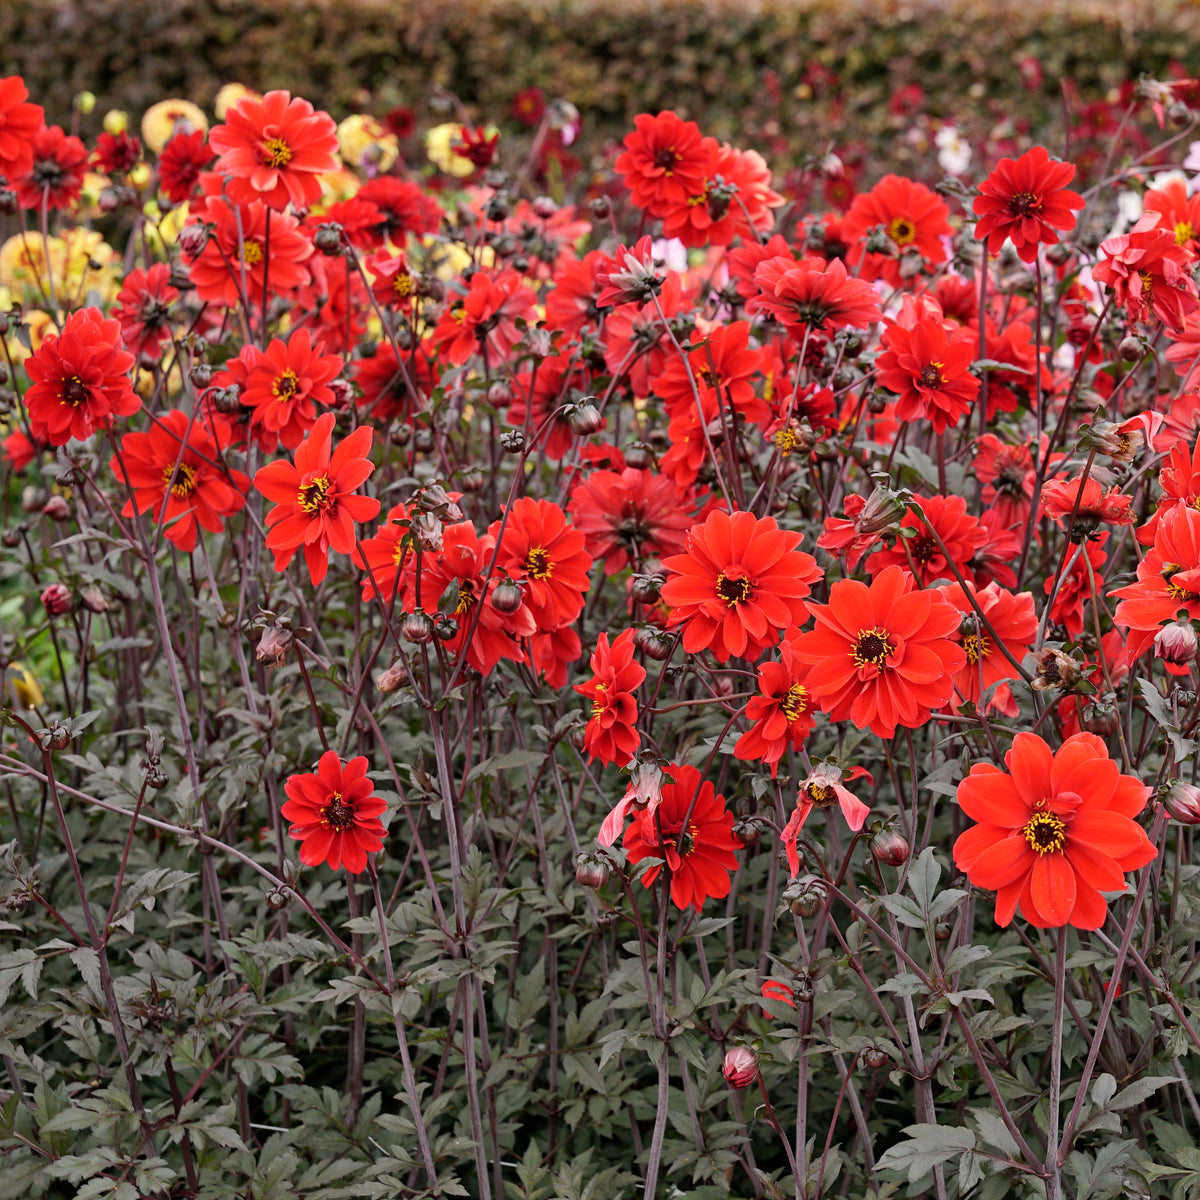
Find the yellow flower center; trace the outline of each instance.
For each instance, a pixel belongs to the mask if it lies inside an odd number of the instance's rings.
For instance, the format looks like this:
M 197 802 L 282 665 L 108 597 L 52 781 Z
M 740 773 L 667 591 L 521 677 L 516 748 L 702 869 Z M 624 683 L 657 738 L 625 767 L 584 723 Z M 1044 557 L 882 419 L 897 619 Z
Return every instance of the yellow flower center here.
M 794 432 L 789 426 L 778 431 L 774 437 L 775 443 L 780 454 L 786 457 L 794 450 L 799 440 Z
M 752 597 L 752 584 L 749 578 L 742 573 L 732 577 L 723 572 L 718 575 L 715 589 L 719 597 L 731 607 L 747 602 Z
M 1187 245 L 1196 236 L 1194 227 L 1190 221 L 1185 220 L 1176 224 L 1174 228 L 1175 240 L 1176 244 L 1180 246 Z
M 794 683 L 790 687 L 781 701 L 781 708 L 789 723 L 794 721 L 808 709 L 808 691 L 802 684 Z
M 320 810 L 320 819 L 322 826 L 337 832 L 342 832 L 354 825 L 354 811 L 352 806 L 346 805 L 340 792 L 333 792 L 330 796 L 326 806 Z
M 171 477 L 175 473 L 175 482 L 171 489 L 172 495 L 177 498 L 184 499 L 193 493 L 196 487 L 196 472 L 190 465 L 181 463 L 176 474 L 171 464 L 163 468 L 162 477 L 164 487 L 170 483 Z
M 331 510 L 336 505 L 336 498 L 330 495 L 334 485 L 330 477 L 324 474 L 315 477 L 308 483 L 301 485 L 298 494 L 298 507 L 305 513 L 310 515 Z
M 475 603 L 477 598 L 469 585 L 464 583 L 460 585 L 460 589 L 454 610 L 453 615 L 457 617 L 461 616 L 469 610 Z
M 963 638 L 963 647 L 968 663 L 972 665 L 978 663 L 981 658 L 986 658 L 990 655 L 992 648 L 991 642 L 986 636 L 972 633 Z
M 60 399 L 65 403 L 75 407 L 87 402 L 91 395 L 87 387 L 77 375 L 63 382 Z
M 808 799 L 817 808 L 829 808 L 837 801 L 836 793 L 833 787 L 823 784 L 809 784 L 805 790 Z
M 270 167 L 278 169 L 287 166 L 293 156 L 292 150 L 281 137 L 268 138 L 263 144 L 262 149 L 265 163 Z
M 1057 815 L 1042 811 L 1034 814 L 1022 828 L 1021 832 L 1030 848 L 1040 855 L 1062 851 L 1066 843 L 1066 823 Z
M 539 581 L 543 581 L 552 577 L 554 565 L 547 550 L 540 547 L 530 548 L 525 560 L 524 566 L 529 578 Z
M 860 630 L 850 656 L 858 667 L 874 666 L 881 669 L 891 655 L 895 653 L 895 645 L 889 639 L 888 631 L 881 627 Z
M 915 242 L 917 234 L 916 225 L 910 220 L 903 217 L 897 217 L 891 221 L 887 227 L 887 234 L 897 246 L 906 246 Z
M 398 295 L 402 297 L 411 295 L 414 289 L 414 285 L 411 275 L 406 272 L 400 272 L 394 278 L 392 282 L 392 290 Z
M 1153 278 L 1150 272 L 1146 271 L 1140 271 L 1139 275 L 1142 285 L 1143 294 L 1147 294 L 1151 293 L 1153 284 Z
M 260 243 L 256 241 L 245 241 L 243 245 L 242 262 L 247 266 L 252 266 L 257 265 L 263 261 L 263 249 Z
M 272 391 L 277 400 L 282 403 L 290 402 L 299 390 L 300 384 L 298 377 L 293 371 L 287 370 L 276 377 L 272 384 Z

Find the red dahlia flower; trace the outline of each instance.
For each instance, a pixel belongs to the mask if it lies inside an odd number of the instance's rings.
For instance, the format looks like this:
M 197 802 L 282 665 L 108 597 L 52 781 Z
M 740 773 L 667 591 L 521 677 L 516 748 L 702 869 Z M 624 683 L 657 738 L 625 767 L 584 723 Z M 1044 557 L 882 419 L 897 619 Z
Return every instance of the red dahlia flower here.
M 112 315 L 120 321 L 124 343 L 139 358 L 154 361 L 161 359 L 163 343 L 170 340 L 170 323 L 171 307 L 179 298 L 180 292 L 170 285 L 170 268 L 165 263 L 156 263 L 147 269 L 135 268 L 126 275 Z
M 331 452 L 334 415 L 326 412 L 316 421 L 308 438 L 297 447 L 293 463 L 277 460 L 259 469 L 253 482 L 260 493 L 276 506 L 266 515 L 267 545 L 274 553 L 276 571 L 284 571 L 298 550 L 302 548 L 313 584 L 319 584 L 327 573 L 330 550 L 349 555 L 356 549 L 354 523 L 372 519 L 380 510 L 379 500 L 354 494 L 375 469 L 368 456 L 374 432 L 370 426 L 360 426 Z
M 865 328 L 881 318 L 878 295 L 870 284 L 849 277 L 844 263 L 838 258 L 828 263 L 818 256 L 797 261 L 786 255 L 768 259 L 757 265 L 753 281 L 761 293 L 748 300 L 747 313 L 767 312 L 783 323 L 793 337 L 801 341 L 807 331 L 853 327 Z
M 637 751 L 640 741 L 636 726 L 638 715 L 636 692 L 647 676 L 644 667 L 634 660 L 634 630 L 630 627 L 617 636 L 610 645 L 607 633 L 601 632 L 598 636 L 596 649 L 589 660 L 594 677 L 586 683 L 575 685 L 575 690 L 592 702 L 590 718 L 585 727 L 585 748 L 593 761 L 598 760 L 605 764 L 627 764 Z
M 1190 250 L 1176 242 L 1173 231 L 1160 225 L 1160 213 L 1145 212 L 1129 233 L 1103 241 L 1099 248 L 1107 257 L 1093 267 L 1093 278 L 1111 289 L 1118 305 L 1124 308 L 1131 321 L 1148 321 L 1152 315 L 1165 323 L 1170 330 L 1183 333 L 1189 315 L 1200 309 L 1200 298 L 1190 272 L 1195 257 Z
M 37 352 L 28 359 L 25 368 L 33 384 L 24 395 L 35 439 L 60 447 L 73 438 L 83 441 L 100 428 L 106 427 L 114 416 L 128 416 L 140 410 L 143 404 L 132 388 L 128 373 L 134 364 L 134 356 L 119 348 L 121 338 L 119 320 L 105 319 L 97 308 L 85 308 L 69 314 L 60 335 L 48 334 Z
M 693 523 L 688 502 L 669 478 L 643 470 L 626 468 L 621 471 L 600 470 L 591 472 L 573 491 L 568 506 L 576 528 L 585 534 L 588 552 L 595 558 L 603 559 L 605 574 L 613 575 L 632 563 L 640 564 L 649 558 L 682 553 L 686 546 L 686 533 Z
M 125 132 L 114 135 L 103 131 L 98 137 L 92 160 L 95 165 L 108 175 L 124 175 L 129 173 L 142 157 L 142 147 L 139 139 Z
M 212 128 L 208 141 L 219 156 L 214 170 L 228 179 L 228 195 L 234 204 L 249 204 L 258 200 L 272 209 L 282 210 L 290 203 L 296 208 L 306 208 L 321 198 L 320 175 L 338 168 L 336 125 L 327 113 L 315 111 L 310 103 L 283 90 L 267 92 L 261 99 L 247 95 L 225 113 L 225 124 Z
M 731 891 L 730 873 L 739 866 L 735 853 L 742 846 L 732 831 L 735 816 L 725 808 L 724 796 L 716 795 L 712 781 L 701 781 L 700 771 L 693 766 L 672 764 L 663 771 L 673 781 L 663 785 L 660 804 L 637 813 L 624 835 L 623 844 L 629 862 L 635 864 L 648 857 L 662 859 L 670 872 L 670 893 L 673 904 L 681 909 L 691 906 L 700 911 L 707 898 L 722 899 Z M 663 869 L 662 864 L 649 868 L 642 877 L 644 886 L 650 887 Z M 690 807 L 692 814 L 683 828 Z
M 343 363 L 340 356 L 322 354 L 323 343 L 313 344 L 308 329 L 300 328 L 285 342 L 278 338 L 272 339 L 265 352 L 259 353 L 247 377 L 241 396 L 241 404 L 252 409 L 250 422 L 278 435 L 278 442 L 288 449 L 296 449 L 317 418 L 317 405 L 330 406 L 334 395 L 327 384 L 340 374 Z
M 990 763 L 977 763 L 958 787 L 957 800 L 964 812 L 979 824 L 960 835 L 954 846 L 954 863 L 967 873 L 973 885 L 997 892 L 995 918 L 999 925 L 1009 925 L 1017 911 L 1037 928 L 1056 928 L 1069 924 L 1080 929 L 1099 929 L 1108 915 L 1103 893 L 1125 890 L 1125 873 L 1143 867 L 1156 857 L 1156 850 L 1134 818 L 1144 809 L 1150 792 L 1136 777 L 1121 774 L 1099 738 L 1087 732 L 1070 737 L 1056 753 L 1035 733 L 1018 733 L 1005 759 L 1008 774 Z
M 847 254 L 847 262 L 852 266 L 861 263 L 860 277 L 868 281 L 881 278 L 894 286 L 903 282 L 899 255 L 916 251 L 927 266 L 945 262 L 948 255 L 941 239 L 953 237 L 953 230 L 947 220 L 949 209 L 933 191 L 921 184 L 889 173 L 871 191 L 857 196 L 841 223 L 841 237 L 851 247 Z M 880 225 L 896 257 L 866 250 L 865 243 L 867 231 Z
M 409 233 L 420 235 L 438 232 L 444 211 L 434 198 L 426 194 L 418 184 L 388 175 L 382 175 L 366 182 L 356 195 L 357 199 L 372 203 L 379 211 L 383 220 L 373 230 L 380 242 L 389 241 L 403 249 Z
M 1003 651 L 1020 663 L 1036 638 L 1038 623 L 1032 593 L 1024 592 L 1015 595 L 992 582 L 982 589 L 968 584 L 969 593 L 957 582 L 942 588 L 942 595 L 966 618 L 967 632 L 960 631 L 959 638 L 966 657 L 966 664 L 954 677 L 954 686 L 961 701 L 978 704 L 983 694 L 996 684 L 1018 678 L 1019 674 Z M 986 618 L 989 628 L 979 621 L 976 605 Z M 972 628 L 972 617 L 977 624 Z
M 910 509 L 904 516 L 893 545 L 870 555 L 865 566 L 873 575 L 893 564 L 910 569 L 922 587 L 940 580 L 954 580 L 957 574 L 974 583 L 971 561 L 987 540 L 987 533 L 978 519 L 968 513 L 963 497 L 937 495 L 928 498 L 917 497 L 915 501 L 920 510 L 920 516 Z M 904 530 L 912 531 L 907 537 Z
M 956 639 L 960 622 L 960 612 L 935 592 L 917 590 L 912 576 L 897 566 L 887 567 L 867 586 L 855 580 L 840 579 L 831 587 L 828 605 L 810 604 L 817 626 L 796 640 L 798 658 L 815 668 L 807 679 L 815 700 L 834 721 L 850 720 L 857 728 L 868 728 L 880 738 L 892 738 L 897 727 L 916 728 L 929 720 L 932 710 L 942 708 L 953 694 L 953 676 L 966 665 L 966 655 Z
M 33 137 L 31 146 L 32 161 L 26 174 L 16 176 L 13 181 L 19 204 L 25 209 L 66 209 L 79 199 L 89 156 L 80 138 L 66 135 L 58 125 L 41 128 Z
M 171 137 L 160 154 L 158 163 L 159 185 L 172 204 L 179 204 L 191 198 L 203 172 L 213 160 L 213 154 L 207 143 L 206 134 L 201 129 L 189 132 L 180 132 Z
M 893 324 L 882 336 L 883 351 L 876 361 L 878 382 L 884 387 L 898 394 L 896 416 L 902 423 L 926 418 L 939 434 L 958 423 L 971 408 L 979 392 L 980 380 L 968 371 L 975 354 L 975 341 L 969 334 L 948 339 L 942 321 L 928 316 L 918 321 L 911 330 Z
M 531 323 L 536 320 L 536 296 L 517 272 L 506 269 L 494 274 L 480 269 L 472 276 L 467 294 L 448 304 L 433 333 L 433 340 L 445 361 L 453 365 L 462 365 L 474 354 L 483 353 L 493 367 L 503 360 L 521 336 L 515 322 L 519 317 Z
M 693 526 L 687 536 L 687 552 L 664 559 L 663 567 L 672 574 L 661 590 L 662 601 L 671 608 L 668 628 L 683 626 L 683 648 L 688 654 L 710 649 L 722 663 L 732 657 L 756 659 L 777 640 L 782 630 L 804 623 L 808 609 L 804 600 L 822 574 L 813 557 L 796 549 L 802 538 L 801 533 L 781 530 L 773 517 L 756 518 L 753 513 L 714 510 L 703 523 Z
M 1115 488 L 1107 489 L 1096 479 L 1090 475 L 1086 478 L 1057 475 L 1044 484 L 1041 497 L 1041 513 L 1057 522 L 1060 528 L 1064 528 L 1074 515 L 1076 522 L 1104 522 L 1120 525 L 1134 524 L 1135 517 L 1131 509 L 1132 497 L 1120 492 Z
M 673 211 L 686 206 L 691 197 L 703 194 L 705 174 L 709 160 L 709 150 L 695 122 L 683 121 L 674 111 L 666 110 L 656 115 L 640 114 L 635 119 L 635 130 L 624 138 L 625 151 L 616 159 L 615 170 L 622 175 L 631 195 L 632 203 L 652 217 L 664 217 Z
M 439 377 L 432 364 L 430 356 L 417 348 L 405 355 L 402 365 L 389 341 L 380 343 L 374 355 L 351 362 L 351 375 L 363 395 L 363 401 L 373 419 L 384 425 L 397 418 L 410 419 L 415 412 L 422 410 Z M 415 393 L 409 386 L 411 380 Z
M 0 174 L 12 181 L 25 175 L 32 165 L 34 137 L 44 125 L 44 111 L 42 106 L 26 102 L 29 94 L 21 75 L 0 79 Z
M 976 238 L 987 243 L 990 254 L 998 253 L 1006 239 L 1011 240 L 1020 258 L 1026 262 L 1034 262 L 1040 244 L 1056 244 L 1060 239 L 1058 231 L 1071 230 L 1075 224 L 1075 212 L 1085 207 L 1083 197 L 1065 187 L 1077 174 L 1074 164 L 1051 160 L 1045 147 L 1036 146 L 1017 159 L 1003 158 L 980 186 L 980 195 L 974 200 L 973 210 L 979 218 L 975 231 Z
M 1072 554 L 1064 572 L 1057 576 L 1048 576 L 1043 584 L 1044 594 L 1054 597 L 1050 610 L 1050 620 L 1064 627 L 1070 639 L 1079 639 L 1085 628 L 1084 605 L 1095 596 L 1102 582 L 1103 569 L 1107 556 L 1103 548 L 1110 535 L 1106 531 L 1082 543 L 1080 553 Z
M 1160 188 L 1149 189 L 1144 196 L 1144 209 L 1161 213 L 1160 224 L 1172 230 L 1177 244 L 1194 254 L 1200 251 L 1200 195 L 1189 196 L 1186 183 L 1181 179 L 1171 179 Z
M 584 596 L 590 586 L 589 573 L 593 560 L 585 547 L 585 535 L 570 524 L 561 508 L 550 501 L 522 497 L 513 503 L 506 525 L 497 520 L 489 529 L 489 535 L 503 541 L 496 568 L 524 586 L 525 600 L 541 632 L 551 632 L 573 622 L 583 608 Z
M 281 809 L 282 816 L 293 823 L 288 835 L 301 843 L 299 854 L 301 862 L 311 866 L 326 864 L 335 870 L 343 866 L 352 874 L 366 870 L 368 855 L 381 849 L 386 831 L 379 818 L 386 809 L 386 802 L 373 794 L 374 786 L 367 777 L 368 760 L 364 755 L 344 763 L 333 750 L 322 754 L 316 773 L 291 775 L 284 786 L 287 799 Z
M 734 756 L 743 760 L 761 762 L 770 766 L 772 778 L 776 776 L 779 762 L 788 746 L 800 748 L 813 726 L 814 714 L 811 694 L 805 682 L 810 670 L 796 655 L 794 642 L 800 631 L 793 626 L 785 632 L 780 648 L 781 662 L 763 662 L 758 669 L 759 696 L 752 697 L 747 705 L 745 715 L 753 724 L 739 739 L 734 748 Z
M 1025 528 L 1032 502 L 1036 473 L 1029 445 L 1006 445 L 994 434 L 989 433 L 981 436 L 976 443 L 972 469 L 975 476 L 984 486 L 981 493 L 983 504 L 990 510 L 995 511 L 1001 528 Z
M 123 509 L 122 516 L 144 513 L 165 526 L 164 536 L 186 553 L 196 549 L 198 526 L 216 534 L 223 529 L 223 519 L 243 509 L 250 481 L 242 472 L 222 470 L 217 464 L 220 449 L 206 430 L 197 422 L 189 426 L 189 415 L 181 410 L 169 410 L 146 432 L 128 432 L 121 440 L 121 455 L 112 457 L 109 468 L 117 479 L 130 485 L 133 495 Z
M 771 210 L 783 204 L 783 197 L 771 189 L 771 170 L 756 151 L 739 151 L 727 144 L 721 146 L 713 138 L 704 138 L 708 153 L 708 164 L 700 191 L 689 197 L 686 204 L 677 206 L 662 215 L 664 237 L 677 238 L 687 247 L 727 246 L 737 237 L 754 240 L 774 224 Z

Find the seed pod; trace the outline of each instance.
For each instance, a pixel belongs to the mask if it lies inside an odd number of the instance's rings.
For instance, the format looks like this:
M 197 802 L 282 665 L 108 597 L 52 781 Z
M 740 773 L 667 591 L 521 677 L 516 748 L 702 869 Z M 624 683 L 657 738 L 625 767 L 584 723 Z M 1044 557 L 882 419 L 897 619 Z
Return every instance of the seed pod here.
M 501 579 L 495 586 L 491 593 L 490 600 L 492 607 L 501 613 L 510 614 L 516 612 L 521 606 L 523 602 L 523 592 L 519 584 L 510 579 Z
M 652 604 L 658 600 L 661 588 L 665 580 L 660 574 L 642 574 L 633 577 L 631 585 L 631 593 L 634 600 L 644 604 Z
M 579 436 L 589 436 L 599 431 L 604 426 L 604 420 L 598 408 L 590 402 L 579 402 L 568 414 L 567 418 L 568 424 L 573 433 Z
M 432 639 L 434 632 L 434 626 L 428 615 L 421 611 L 406 613 L 401 624 L 401 635 L 405 640 L 419 644 L 426 644 Z
M 523 431 L 519 429 L 503 430 L 499 436 L 499 441 L 503 450 L 509 453 L 519 453 L 523 450 L 525 443 L 525 436 Z
M 606 883 L 611 875 L 611 869 L 608 863 L 596 855 L 587 853 L 581 853 L 576 857 L 575 870 L 576 881 L 582 886 L 594 889 L 598 889 Z
M 197 363 L 189 370 L 189 378 L 192 384 L 198 389 L 204 389 L 210 385 L 213 373 L 211 365 L 204 363 Z
M 865 1066 L 873 1070 L 883 1068 L 889 1061 L 889 1056 L 883 1049 L 876 1046 L 866 1047 L 862 1054 L 862 1060 Z
M 641 627 L 634 634 L 634 644 L 646 657 L 659 662 L 665 661 L 671 656 L 675 643 L 674 639 L 667 636 L 654 627 Z

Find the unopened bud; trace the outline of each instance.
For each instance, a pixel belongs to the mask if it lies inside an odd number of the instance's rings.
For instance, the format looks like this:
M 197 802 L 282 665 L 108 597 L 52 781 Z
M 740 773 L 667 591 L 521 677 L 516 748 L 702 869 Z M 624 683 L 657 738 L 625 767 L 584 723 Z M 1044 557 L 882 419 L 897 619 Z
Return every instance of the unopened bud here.
M 725 1054 L 722 1070 L 725 1079 L 730 1086 L 736 1089 L 744 1089 L 752 1086 L 758 1077 L 759 1069 L 759 1061 L 757 1055 L 751 1048 L 744 1046 L 737 1046 L 729 1049 Z
M 32 514 L 41 512 L 50 497 L 45 488 L 34 485 L 29 485 L 22 490 L 21 506 L 24 512 Z
M 502 449 L 509 453 L 519 453 L 524 449 L 525 439 L 523 431 L 519 429 L 503 430 L 498 437 Z
M 432 638 L 434 631 L 433 624 L 428 615 L 420 611 L 405 614 L 401 626 L 401 635 L 405 640 L 419 644 L 428 643 Z
M 375 683 L 377 688 L 381 693 L 388 694 L 396 692 L 410 683 L 410 675 L 407 665 L 403 659 L 398 659 L 376 677 Z
M 287 891 L 281 888 L 275 888 L 268 892 L 265 897 L 265 901 L 268 907 L 274 910 L 281 910 L 286 908 L 290 902 L 290 898 Z
M 862 1054 L 862 1060 L 865 1066 L 873 1070 L 883 1068 L 889 1061 L 889 1057 L 883 1049 L 876 1046 L 866 1047 Z
M 179 235 L 178 243 L 183 254 L 189 259 L 193 259 L 200 255 L 209 241 L 210 233 L 209 229 L 201 223 L 186 225 Z
M 1118 347 L 1118 353 L 1121 359 L 1126 362 L 1136 362 L 1142 359 L 1146 353 L 1146 345 L 1140 337 L 1133 335 L 1129 335 L 1122 339 Z
M 169 782 L 169 778 L 166 772 L 159 763 L 152 763 L 147 766 L 146 771 L 146 782 L 148 787 L 155 790 L 160 790 L 166 787 Z
M 1163 807 L 1170 817 L 1184 825 L 1200 825 L 1200 788 L 1178 779 L 1172 784 L 1163 797 Z
M 1197 657 L 1198 638 L 1190 622 L 1177 620 L 1164 625 L 1158 632 L 1154 640 L 1155 655 L 1162 660 L 1168 671 L 1175 674 L 1186 674 Z
M 625 449 L 624 456 L 626 465 L 631 468 L 641 470 L 649 466 L 651 459 L 650 448 L 642 443 L 634 443 Z
M 434 623 L 433 631 L 438 640 L 448 641 L 454 638 L 459 631 L 459 623 L 455 617 L 444 614 L 438 614 Z
M 875 860 L 881 864 L 898 867 L 908 861 L 911 851 L 909 841 L 898 832 L 893 830 L 882 830 L 873 837 L 870 844 L 870 851 Z
M 93 583 L 83 586 L 80 591 L 80 603 L 84 609 L 94 614 L 99 614 L 109 611 L 110 603 L 99 586 Z
M 576 881 L 582 886 L 595 889 L 601 888 L 609 880 L 611 873 L 611 868 L 607 862 L 596 855 L 584 852 L 577 855 L 575 863 L 575 873 Z
M 425 551 L 435 553 L 442 549 L 444 527 L 440 519 L 433 513 L 422 511 L 414 514 L 411 519 L 410 530 L 415 541 Z
M 606 220 L 611 213 L 612 207 L 610 198 L 602 195 L 595 198 L 589 202 L 588 207 L 589 211 L 593 218 L 600 220 Z
M 661 588 L 665 581 L 662 575 L 655 574 L 643 574 L 632 577 L 631 592 L 633 599 L 642 604 L 653 604 L 658 600 Z
M 263 630 L 256 651 L 256 660 L 270 667 L 278 667 L 283 665 L 294 642 L 294 637 L 291 631 L 279 625 L 271 625 Z
M 42 509 L 42 515 L 59 522 L 68 520 L 71 515 L 71 509 L 67 500 L 62 495 L 52 495 Z
M 344 229 L 338 222 L 329 222 L 320 225 L 313 236 L 313 245 L 318 251 L 327 256 L 335 256 L 340 253 L 344 242 Z
M 434 448 L 435 443 L 433 433 L 429 428 L 422 426 L 415 430 L 413 436 L 413 445 L 415 450 L 421 453 L 430 453 Z
M 225 415 L 235 415 L 241 408 L 241 389 L 236 385 L 231 385 L 227 387 L 215 390 L 211 395 L 211 402 L 216 411 Z
M 49 586 L 41 593 L 40 600 L 47 614 L 53 616 L 62 615 L 69 612 L 73 608 L 74 600 L 72 592 L 65 584 L 57 583 Z
M 196 363 L 189 371 L 190 382 L 198 389 L 204 389 L 210 385 L 214 369 L 208 363 Z
M 63 750 L 71 744 L 72 736 L 69 726 L 62 722 L 56 722 L 42 733 L 42 742 L 44 747 L 57 750 Z
M 553 198 L 547 195 L 538 195 L 531 204 L 537 216 L 543 219 L 547 219 L 555 215 L 558 210 L 558 204 Z
M 1120 713 L 1113 696 L 1089 699 L 1083 704 L 1080 716 L 1080 725 L 1085 731 L 1102 736 L 1109 736 L 1116 732 L 1120 723 Z
M 578 436 L 589 436 L 599 431 L 604 425 L 604 419 L 598 408 L 590 402 L 580 402 L 568 413 L 567 420 L 571 431 Z
M 653 627 L 641 627 L 634 634 L 634 644 L 646 657 L 656 661 L 665 661 L 670 657 L 675 644 L 675 640 Z
M 501 579 L 495 586 L 491 593 L 490 600 L 492 607 L 501 613 L 510 614 L 516 612 L 521 606 L 524 598 L 522 590 L 516 582 L 510 579 Z

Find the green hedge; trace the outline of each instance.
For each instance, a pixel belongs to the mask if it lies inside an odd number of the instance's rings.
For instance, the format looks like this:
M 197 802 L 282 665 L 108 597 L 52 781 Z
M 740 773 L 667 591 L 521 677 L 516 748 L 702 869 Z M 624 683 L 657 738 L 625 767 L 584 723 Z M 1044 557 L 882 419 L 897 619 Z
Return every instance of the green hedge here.
M 73 93 L 86 89 L 100 97 L 97 117 L 109 106 L 139 112 L 158 99 L 177 94 L 208 106 L 220 84 L 235 80 L 260 89 L 285 86 L 340 115 L 368 104 L 378 112 L 400 102 L 419 107 L 437 84 L 451 87 L 479 116 L 504 117 L 516 92 L 534 85 L 572 100 L 587 117 L 586 142 L 624 135 L 635 112 L 672 107 L 700 121 L 705 131 L 776 153 L 821 149 L 830 138 L 873 137 L 901 123 L 885 108 L 888 97 L 915 81 L 925 90 L 927 112 L 993 124 L 1009 116 L 1039 125 L 1061 111 L 1060 80 L 1072 78 L 1083 96 L 1095 98 L 1143 72 L 1160 77 L 1172 59 L 1200 75 L 1200 6 L 1180 0 L 1142 6 L 1135 20 L 1130 4 L 993 2 L 809 3 L 557 0 L 360 0 L 356 3 L 295 0 L 6 0 L 0 6 L 0 67 L 24 75 L 35 97 L 60 121 L 67 115 Z M 1023 85 L 1016 63 L 1030 55 L 1040 62 L 1045 79 L 1033 92 Z M 824 70 L 811 99 L 803 88 Z M 767 86 L 771 72 L 778 82 L 776 101 Z

